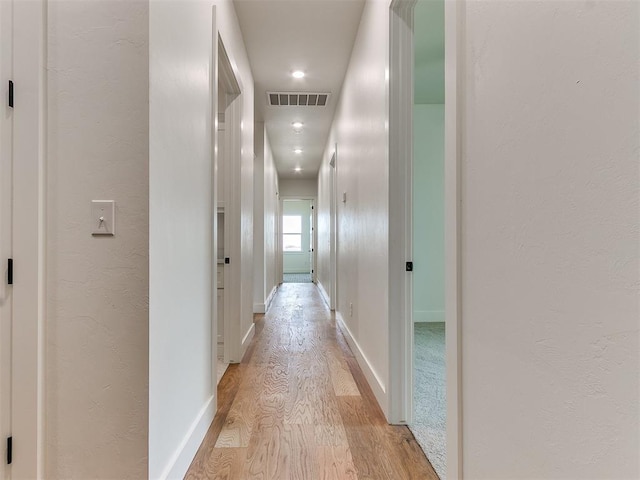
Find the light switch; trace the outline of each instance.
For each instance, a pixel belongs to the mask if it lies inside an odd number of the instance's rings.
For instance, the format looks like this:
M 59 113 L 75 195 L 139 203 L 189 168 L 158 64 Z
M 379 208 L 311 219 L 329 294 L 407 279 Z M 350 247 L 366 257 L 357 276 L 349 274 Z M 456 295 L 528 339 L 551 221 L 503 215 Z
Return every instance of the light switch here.
M 112 236 L 115 235 L 115 201 L 111 200 L 92 200 L 92 235 L 108 235 Z

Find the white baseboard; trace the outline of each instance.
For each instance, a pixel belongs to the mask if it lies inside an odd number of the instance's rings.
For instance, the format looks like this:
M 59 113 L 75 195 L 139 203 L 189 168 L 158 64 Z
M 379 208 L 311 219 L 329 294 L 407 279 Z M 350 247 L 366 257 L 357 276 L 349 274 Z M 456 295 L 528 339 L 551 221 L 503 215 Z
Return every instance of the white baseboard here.
M 355 339 L 352 334 L 340 313 L 336 310 L 336 319 L 340 328 L 343 333 L 348 344 L 354 354 L 356 359 L 366 378 L 384 414 L 388 418 L 388 402 L 385 386 Z
M 431 310 L 429 311 L 413 311 L 413 319 L 414 323 L 437 322 L 445 322 L 445 310 Z
M 315 282 L 326 304 L 330 307 L 331 304 L 329 295 L 328 294 L 324 288 L 321 282 L 319 280 Z
M 277 286 L 274 286 L 266 300 L 265 303 L 255 303 L 253 306 L 253 313 L 256 313 L 263 314 L 267 312 L 274 297 L 277 290 Z
M 242 340 L 241 348 L 242 352 L 241 359 L 242 357 L 246 351 L 255 333 L 255 325 L 252 321 L 252 323 L 250 327 L 244 336 Z
M 211 396 L 203 406 L 187 433 L 172 456 L 167 466 L 160 477 L 161 480 L 183 479 L 201 444 L 214 418 L 216 407 L 215 397 Z
M 272 288 L 272 289 L 265 303 L 265 313 L 267 312 L 270 307 L 273 300 L 277 292 L 278 288 L 278 286 L 277 285 Z

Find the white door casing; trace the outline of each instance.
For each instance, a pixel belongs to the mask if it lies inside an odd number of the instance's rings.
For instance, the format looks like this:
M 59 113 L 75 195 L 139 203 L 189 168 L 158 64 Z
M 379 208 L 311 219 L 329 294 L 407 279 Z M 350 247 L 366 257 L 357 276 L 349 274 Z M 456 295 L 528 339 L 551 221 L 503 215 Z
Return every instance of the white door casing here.
M 395 164 L 390 165 L 389 206 L 389 227 L 391 234 L 389 252 L 389 347 L 390 356 L 389 419 L 392 423 L 405 424 L 412 421 L 413 358 L 412 278 L 410 273 L 405 271 L 405 262 L 412 259 L 412 230 L 413 94 L 414 55 L 413 38 L 413 10 L 417 0 L 392 0 L 390 10 L 389 157 Z M 460 327 L 461 322 L 460 247 L 460 198 L 459 163 L 460 153 L 459 144 L 461 135 L 458 112 L 462 103 L 460 38 L 463 33 L 464 0 L 444 0 L 445 6 L 445 232 L 445 312 L 447 407 L 447 478 L 463 479 L 462 462 L 461 406 L 462 405 Z
M 0 461 L 0 480 L 9 480 L 11 468 L 7 463 L 7 439 L 11 434 L 11 361 L 12 287 L 8 283 L 8 260 L 12 255 L 12 146 L 12 126 L 13 120 L 12 109 L 8 104 L 8 89 L 9 81 L 12 77 L 12 2 L 4 2 L 0 3 L 0 83 L 3 92 L 0 109 L 1 113 L 0 118 L 0 263 L 3 275 L 0 281 L 0 442 L 2 454 Z

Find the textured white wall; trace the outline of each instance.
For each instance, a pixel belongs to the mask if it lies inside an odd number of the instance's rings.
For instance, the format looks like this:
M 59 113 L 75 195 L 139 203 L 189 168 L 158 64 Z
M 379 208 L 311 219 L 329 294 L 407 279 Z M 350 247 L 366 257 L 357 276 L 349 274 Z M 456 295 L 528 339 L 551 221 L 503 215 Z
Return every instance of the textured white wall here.
M 46 381 L 46 462 L 45 477 L 70 479 L 147 478 L 148 340 L 148 120 L 148 2 L 107 0 L 87 2 L 49 2 L 47 17 L 47 163 L 46 290 L 47 294 L 45 375 Z M 116 237 L 91 237 L 90 203 L 92 199 L 112 199 L 116 201 Z
M 329 159 L 338 143 L 337 179 L 339 198 L 346 191 L 347 201 L 338 205 L 338 281 L 339 289 L 337 309 L 345 321 L 361 353 L 360 361 L 383 410 L 387 409 L 388 360 L 388 248 L 389 242 L 388 219 L 388 114 L 387 95 L 389 4 L 384 0 L 373 0 L 366 3 L 328 142 L 323 158 Z M 329 208 L 327 191 L 329 169 L 327 160 L 321 168 L 321 181 L 322 195 L 319 199 L 320 216 L 326 217 Z M 320 256 L 323 262 L 318 265 L 323 279 L 329 276 L 326 250 Z M 325 250 L 329 247 L 325 237 L 320 237 L 319 248 Z M 353 303 L 353 316 L 350 316 L 349 303 Z
M 332 284 L 331 269 L 331 240 L 330 236 L 331 232 L 331 214 L 330 210 L 331 206 L 331 188 L 330 181 L 331 169 L 329 162 L 334 150 L 328 147 L 320 166 L 318 175 L 317 190 L 316 214 L 317 218 L 317 244 L 316 267 L 316 280 L 326 301 L 330 303 L 331 288 Z
M 270 296 L 277 285 L 276 278 L 276 223 L 278 219 L 278 178 L 268 137 L 263 123 L 257 122 L 255 133 L 256 157 L 254 176 L 254 290 L 254 312 L 263 313 Z
M 284 178 L 280 180 L 280 197 L 316 197 L 317 193 L 317 179 L 294 179 Z
M 640 477 L 638 344 L 639 228 L 639 7 L 639 2 L 594 2 L 586 1 L 522 2 L 466 1 L 465 63 L 462 120 L 462 320 L 463 470 L 466 479 L 565 478 L 631 479 Z
M 414 270 L 412 274 L 413 294 L 413 322 L 445 322 L 445 255 L 444 220 L 444 105 L 440 104 L 420 105 L 416 104 L 413 108 L 413 192 L 413 256 Z
M 178 476 L 187 466 L 206 430 L 201 430 L 213 414 L 215 389 L 213 384 L 211 326 L 213 256 L 212 251 L 212 193 L 211 109 L 214 92 L 210 77 L 213 35 L 211 3 L 206 1 L 152 1 L 150 11 L 150 203 L 151 207 L 150 270 L 150 335 L 149 476 L 155 479 L 167 473 Z M 243 331 L 248 330 L 252 320 L 252 277 L 253 141 L 253 82 L 235 12 L 230 1 L 216 2 L 216 21 L 231 61 L 236 65 L 243 86 L 241 195 L 242 271 Z
M 265 213 L 264 233 L 265 251 L 265 297 L 267 300 L 270 294 L 276 289 L 279 283 L 278 274 L 279 271 L 277 263 L 278 255 L 278 224 L 280 211 L 279 202 L 279 193 L 278 176 L 273 155 L 270 144 L 268 134 L 265 133 L 265 137 L 264 156 L 265 160 L 264 169 L 264 191 Z
M 212 46 L 212 8 L 206 1 L 188 2 L 151 2 L 150 9 L 150 229 L 150 285 L 149 474 L 150 478 L 160 478 L 168 473 L 180 452 L 180 446 L 202 414 L 203 407 L 211 405 L 205 415 L 212 415 L 214 389 L 212 385 L 211 348 L 212 242 L 212 180 L 210 59 Z
M 254 261 L 253 286 L 253 309 L 254 313 L 263 313 L 265 300 L 265 228 L 265 212 L 266 208 L 264 191 L 265 187 L 265 128 L 263 122 L 256 122 L 254 133 L 254 152 L 256 157 L 254 164 L 254 190 L 253 219 L 254 223 L 253 230 L 253 257 Z

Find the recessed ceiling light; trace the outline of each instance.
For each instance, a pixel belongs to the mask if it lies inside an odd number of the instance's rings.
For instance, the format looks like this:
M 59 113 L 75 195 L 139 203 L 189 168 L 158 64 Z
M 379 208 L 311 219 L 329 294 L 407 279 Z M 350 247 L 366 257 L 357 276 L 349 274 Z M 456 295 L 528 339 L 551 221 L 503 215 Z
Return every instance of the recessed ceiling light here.
M 296 167 L 293 169 L 297 172 L 301 172 L 302 170 L 302 168 L 300 167 Z
M 302 128 L 304 124 L 302 122 L 298 121 L 294 122 L 293 121 L 292 125 L 294 129 L 300 129 Z
M 300 70 L 297 70 L 292 72 L 292 76 L 297 79 L 300 79 L 304 77 L 305 75 L 305 73 L 304 72 Z
M 294 153 L 299 154 L 303 153 L 302 152 L 302 149 L 298 148 L 294 150 Z

